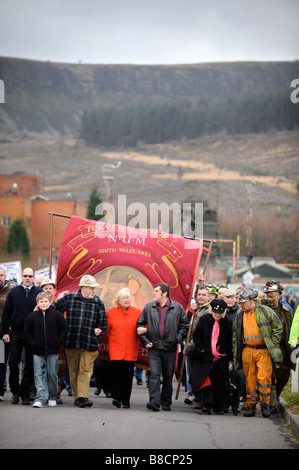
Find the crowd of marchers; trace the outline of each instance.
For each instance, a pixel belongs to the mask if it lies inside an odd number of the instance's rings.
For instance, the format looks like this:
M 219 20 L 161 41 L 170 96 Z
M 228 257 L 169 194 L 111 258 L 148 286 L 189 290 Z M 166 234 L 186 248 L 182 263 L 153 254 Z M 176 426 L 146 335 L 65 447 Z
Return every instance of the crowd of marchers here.
M 194 297 L 187 312 L 180 304 L 172 299 L 170 286 L 162 282 L 153 287 L 153 301 L 146 304 L 142 311 L 133 305 L 129 288 L 123 288 L 116 294 L 113 307 L 106 312 L 104 304 L 95 291 L 100 286 L 92 275 L 83 275 L 76 290 L 56 299 L 56 283 L 50 279 L 43 279 L 39 285 L 32 270 L 29 266 L 23 270 L 21 285 L 10 286 L 4 269 L 0 267 L 0 301 L 1 327 L 0 336 L 4 344 L 4 353 L 0 363 L 0 402 L 4 400 L 5 390 L 11 390 L 11 404 L 33 405 L 35 409 L 62 403 L 61 392 L 65 386 L 73 398 L 75 406 L 81 408 L 92 407 L 93 401 L 89 398 L 91 378 L 95 378 L 97 395 L 102 389 L 115 408 L 130 408 L 133 382 L 140 343 L 148 354 L 148 397 L 146 408 L 151 411 L 171 411 L 173 396 L 173 375 L 177 374 L 187 393 L 184 402 L 205 414 L 223 414 L 231 410 L 236 415 L 242 411 L 246 417 L 254 417 L 259 404 L 262 416 L 269 417 L 278 411 L 279 397 L 296 365 L 293 354 L 299 335 L 299 308 L 295 312 L 282 298 L 283 287 L 279 281 L 267 280 L 262 292 L 243 285 L 236 290 L 220 285 L 205 284 L 205 276 L 200 276 L 194 290 Z M 102 360 L 99 354 L 99 345 L 106 334 L 110 360 Z M 180 371 L 176 367 L 179 357 L 182 364 Z

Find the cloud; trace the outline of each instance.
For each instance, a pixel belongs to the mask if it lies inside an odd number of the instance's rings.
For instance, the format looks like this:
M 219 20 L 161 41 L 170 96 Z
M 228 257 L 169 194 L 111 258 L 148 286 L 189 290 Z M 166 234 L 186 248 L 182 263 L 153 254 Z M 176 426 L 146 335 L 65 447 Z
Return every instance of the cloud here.
M 192 63 L 243 60 L 294 60 L 298 54 L 299 32 L 297 21 L 299 14 L 299 2 L 294 0 L 206 0 L 153 0 L 149 2 L 142 0 L 25 0 L 11 0 L 2 3 L 0 21 L 0 55 L 33 59 L 63 62 L 105 63 L 164 64 Z

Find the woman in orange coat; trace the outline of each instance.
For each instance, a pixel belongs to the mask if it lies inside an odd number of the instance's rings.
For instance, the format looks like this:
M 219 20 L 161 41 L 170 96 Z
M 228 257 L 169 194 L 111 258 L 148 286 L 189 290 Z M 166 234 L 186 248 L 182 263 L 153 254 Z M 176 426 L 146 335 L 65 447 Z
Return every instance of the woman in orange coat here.
M 130 400 L 134 370 L 134 365 L 137 360 L 139 345 L 139 340 L 136 329 L 137 322 L 141 313 L 139 309 L 131 305 L 131 294 L 129 289 L 123 288 L 118 293 L 115 300 L 115 307 L 107 310 L 107 328 L 109 355 L 111 363 L 112 387 L 112 404 L 118 408 L 122 405 L 125 409 L 130 407 Z

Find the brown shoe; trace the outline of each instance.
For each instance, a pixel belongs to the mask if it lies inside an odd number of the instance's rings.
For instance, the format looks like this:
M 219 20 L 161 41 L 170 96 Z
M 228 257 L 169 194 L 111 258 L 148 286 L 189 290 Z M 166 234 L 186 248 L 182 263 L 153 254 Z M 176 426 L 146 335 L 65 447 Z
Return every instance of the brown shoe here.
M 197 403 L 193 405 L 193 408 L 196 409 L 201 409 L 202 408 L 202 404 L 198 403 Z

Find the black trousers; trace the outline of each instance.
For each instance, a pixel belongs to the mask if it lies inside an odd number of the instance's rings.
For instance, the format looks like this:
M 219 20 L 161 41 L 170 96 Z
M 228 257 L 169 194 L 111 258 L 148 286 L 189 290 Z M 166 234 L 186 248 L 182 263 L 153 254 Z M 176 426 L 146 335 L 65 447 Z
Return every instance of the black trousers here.
M 115 360 L 110 361 L 111 366 L 112 398 L 121 401 L 123 405 L 130 405 L 130 398 L 132 389 L 132 385 L 134 372 L 135 361 Z
M 213 407 L 213 412 L 222 412 L 224 409 L 224 403 L 227 397 L 226 383 L 226 379 L 228 375 L 228 364 L 226 359 L 219 359 L 215 364 L 209 375 L 211 382 L 211 387 L 207 387 L 203 389 L 202 394 L 202 402 L 204 406 L 209 407 Z
M 99 358 L 95 360 L 94 365 L 94 371 L 96 383 L 96 385 L 99 390 L 103 390 L 105 394 L 110 393 L 111 393 L 111 361 L 99 359 Z
M 29 396 L 29 392 L 31 387 L 34 382 L 33 361 L 33 354 L 31 349 L 24 340 L 23 333 L 13 333 L 10 338 L 9 366 L 10 373 L 9 378 L 10 389 L 13 395 L 19 396 L 23 398 Z M 19 374 L 19 366 L 21 359 L 22 351 L 25 347 L 25 364 L 23 376 L 22 380 L 20 385 Z

